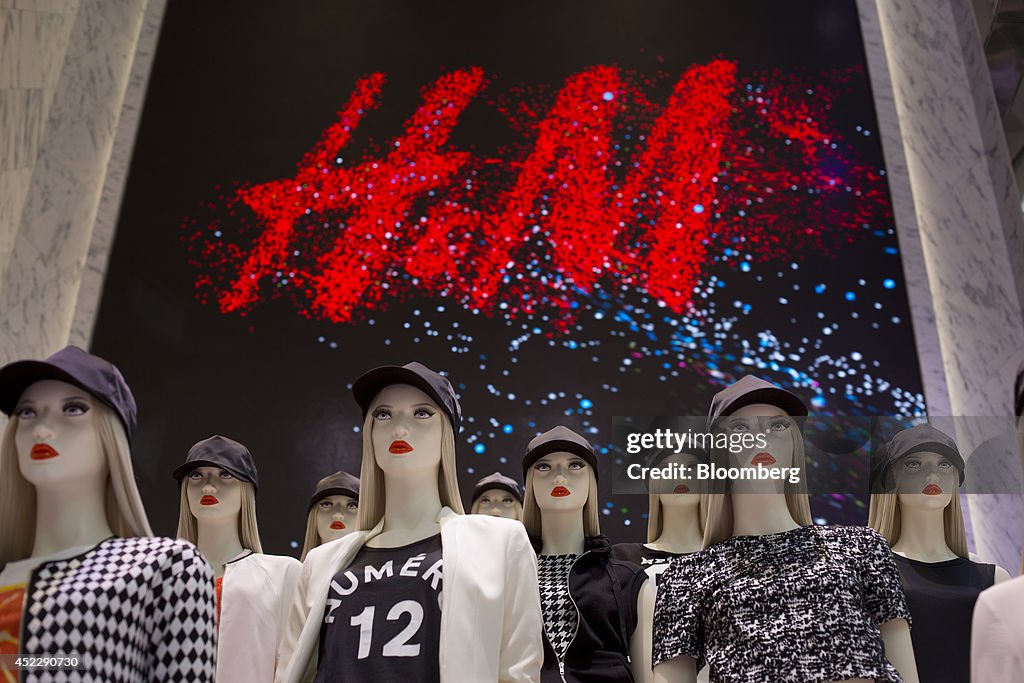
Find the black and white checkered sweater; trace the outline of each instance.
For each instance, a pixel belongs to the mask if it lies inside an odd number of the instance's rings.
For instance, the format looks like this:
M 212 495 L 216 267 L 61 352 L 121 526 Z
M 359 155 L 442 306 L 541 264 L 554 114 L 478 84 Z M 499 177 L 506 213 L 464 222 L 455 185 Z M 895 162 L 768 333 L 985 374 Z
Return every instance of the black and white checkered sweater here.
M 80 656 L 83 668 L 76 671 L 22 671 L 23 683 L 66 681 L 115 683 L 168 682 L 213 683 L 215 671 L 214 585 L 212 571 L 197 549 L 186 541 L 156 537 L 110 538 L 83 554 L 67 559 L 42 563 L 34 572 L 27 590 L 21 630 L 21 652 L 37 656 L 56 655 Z

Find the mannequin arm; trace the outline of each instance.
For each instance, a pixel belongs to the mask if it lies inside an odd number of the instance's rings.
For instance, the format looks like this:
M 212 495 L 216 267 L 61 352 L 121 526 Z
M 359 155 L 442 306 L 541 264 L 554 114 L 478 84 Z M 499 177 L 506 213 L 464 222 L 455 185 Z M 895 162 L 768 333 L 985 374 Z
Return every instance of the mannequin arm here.
M 1008 571 L 1001 567 L 997 565 L 995 566 L 994 581 L 995 585 L 1011 579 L 1012 578 Z
M 631 668 L 636 683 L 652 683 L 654 679 L 651 664 L 653 624 L 653 617 L 656 593 L 654 580 L 649 580 L 638 593 L 637 600 L 637 626 L 630 639 L 630 646 Z
M 883 640 L 886 657 L 899 672 L 905 683 L 919 683 L 918 675 L 909 626 L 906 620 L 902 618 L 898 618 L 883 623 L 879 627 Z
M 694 658 L 683 655 L 661 663 L 653 668 L 653 683 L 696 683 L 696 662 Z M 913 683 L 918 683 L 916 676 Z

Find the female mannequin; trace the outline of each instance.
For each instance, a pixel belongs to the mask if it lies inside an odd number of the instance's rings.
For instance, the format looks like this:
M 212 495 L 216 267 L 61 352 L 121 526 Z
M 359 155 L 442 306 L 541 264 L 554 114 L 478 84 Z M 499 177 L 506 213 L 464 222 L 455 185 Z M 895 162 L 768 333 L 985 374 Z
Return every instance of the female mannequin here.
M 6 653 L 78 656 L 83 668 L 65 672 L 67 681 L 213 681 L 214 669 L 213 581 L 210 567 L 188 542 L 153 537 L 134 479 L 129 443 L 136 423 L 136 403 L 119 370 L 108 362 L 70 345 L 43 361 L 19 361 L 0 368 L 0 410 L 11 417 L 0 442 L 0 616 L 0 636 Z M 21 681 L 52 680 L 53 672 L 21 671 Z M 14 672 L 2 671 L 0 678 L 15 680 Z
M 484 515 L 463 515 L 455 462 L 455 436 L 461 423 L 461 410 L 449 380 L 418 363 L 377 368 L 361 376 L 352 387 L 364 416 L 360 503 L 355 533 L 311 550 L 304 563 L 282 646 L 284 669 L 278 675 L 279 682 L 336 680 L 343 671 L 347 683 L 387 680 L 461 682 L 466 681 L 538 681 L 541 658 L 541 619 L 534 558 L 522 524 Z
M 622 543 L 612 546 L 612 557 L 631 562 L 643 569 L 649 578 L 643 590 L 638 607 L 638 627 L 631 641 L 636 648 L 632 652 L 633 672 L 637 682 L 644 683 L 653 679 L 651 662 L 654 606 L 660 576 L 673 558 L 699 551 L 702 546 L 708 497 L 701 494 L 702 482 L 692 478 L 676 480 L 655 480 L 650 484 L 647 543 Z M 705 450 L 695 448 L 690 452 L 675 453 L 674 449 L 653 452 L 646 465 L 652 468 L 675 464 L 692 468 L 699 463 L 707 463 L 710 456 Z M 653 424 L 649 431 L 657 429 Z
M 796 467 L 801 473 L 800 484 L 777 478 L 713 483 L 702 551 L 674 561 L 662 576 L 655 616 L 653 657 L 655 681 L 694 681 L 698 664 L 708 663 L 713 681 L 917 681 L 905 601 L 888 547 L 876 532 L 860 527 L 812 526 L 803 472 L 803 440 L 793 416 L 806 417 L 806 407 L 795 395 L 749 375 L 714 396 L 707 429 L 732 434 L 763 434 L 763 442 L 737 453 L 713 452 L 717 464 L 747 467 Z
M 360 486 L 359 479 L 346 472 L 339 471 L 320 480 L 310 501 L 304 543 L 301 558 L 303 562 L 311 549 L 320 545 L 337 539 L 354 531 L 358 512 L 359 490 Z
M 633 681 L 629 661 L 630 642 L 637 624 L 636 606 L 646 574 L 635 564 L 612 558 L 607 538 L 600 536 L 597 491 L 597 462 L 593 449 L 586 439 L 565 427 L 559 426 L 534 438 L 530 443 L 523 461 L 526 490 L 523 522 L 538 548 L 538 570 L 545 621 L 545 661 L 541 681 Z
M 969 559 L 959 492 L 964 476 L 965 464 L 953 440 L 930 425 L 922 424 L 897 434 L 873 460 L 869 525 L 880 533 L 891 546 L 915 626 L 912 635 L 920 679 L 924 683 L 967 683 L 970 679 L 970 635 L 972 614 L 979 592 L 1010 577 L 1005 570 L 994 565 L 975 563 Z
M 522 503 L 523 497 L 518 482 L 495 471 L 494 473 L 483 478 L 475 485 L 471 506 L 471 514 L 484 514 L 522 521 L 523 511 Z
M 179 512 L 178 537 L 194 543 L 214 568 L 218 622 L 217 683 L 273 681 L 279 633 L 286 618 L 301 564 L 295 558 L 262 554 L 254 502 L 259 477 L 253 459 L 245 445 L 217 434 L 193 445 L 182 465 L 175 469 L 173 476 L 178 480 L 181 497 Z

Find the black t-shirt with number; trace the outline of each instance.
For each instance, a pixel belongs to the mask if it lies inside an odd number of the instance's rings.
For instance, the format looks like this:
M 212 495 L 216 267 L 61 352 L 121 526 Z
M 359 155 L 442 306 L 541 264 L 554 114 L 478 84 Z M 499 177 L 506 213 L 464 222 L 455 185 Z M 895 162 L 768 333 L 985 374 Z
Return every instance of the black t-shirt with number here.
M 441 613 L 442 567 L 442 543 L 440 534 L 399 548 L 362 548 L 348 567 L 336 575 L 330 585 L 320 636 L 317 683 L 324 683 L 343 680 L 347 683 L 435 683 L 440 681 L 438 657 Z

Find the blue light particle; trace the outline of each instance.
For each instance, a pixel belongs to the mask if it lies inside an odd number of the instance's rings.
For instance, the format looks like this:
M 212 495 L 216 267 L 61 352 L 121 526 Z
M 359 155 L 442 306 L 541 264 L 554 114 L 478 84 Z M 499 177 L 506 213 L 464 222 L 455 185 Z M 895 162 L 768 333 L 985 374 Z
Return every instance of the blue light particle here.
M 883 282 L 883 287 L 887 289 L 894 289 L 896 285 L 895 281 L 890 278 L 886 278 Z
M 506 424 L 502 427 L 502 431 L 506 434 L 511 434 L 513 431 L 513 426 L 510 424 Z
M 694 205 L 692 209 L 694 213 L 699 214 L 703 213 L 705 209 L 703 205 L 698 203 Z
M 485 452 L 486 448 L 484 444 L 482 443 L 477 443 L 473 448 L 475 453 L 479 454 L 483 454 Z
M 851 291 L 847 291 L 844 296 L 844 298 L 848 301 L 853 301 L 857 298 L 856 297 L 855 293 Z
M 821 294 L 825 292 L 826 290 L 826 285 L 824 284 L 818 284 L 815 288 L 815 293 L 817 294 Z
M 582 399 L 580 402 L 580 407 L 583 409 L 588 410 L 592 408 L 593 404 L 591 400 L 587 399 Z
M 611 101 L 614 99 L 614 95 L 611 91 L 607 91 L 603 93 L 602 97 L 604 101 Z

